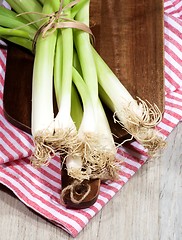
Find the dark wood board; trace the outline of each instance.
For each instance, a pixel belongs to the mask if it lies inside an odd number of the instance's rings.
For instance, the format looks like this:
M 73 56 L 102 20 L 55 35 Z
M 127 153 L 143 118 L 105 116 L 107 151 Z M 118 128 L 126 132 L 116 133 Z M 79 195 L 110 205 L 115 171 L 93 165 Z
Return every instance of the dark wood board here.
M 163 111 L 164 101 L 163 48 L 163 0 L 112 0 L 91 0 L 91 14 L 90 14 L 92 30 L 95 36 L 95 47 L 113 71 L 132 95 L 134 97 L 138 96 L 143 99 L 147 99 L 149 102 L 157 104 L 161 111 Z M 7 61 L 7 67 L 5 79 L 4 98 L 4 109 L 6 118 L 13 124 L 21 129 L 30 133 L 31 117 L 31 83 L 33 59 L 33 55 L 21 48 L 9 45 Z M 113 124 L 111 115 L 109 114 L 112 132 L 119 137 L 125 137 L 126 133 L 117 124 Z

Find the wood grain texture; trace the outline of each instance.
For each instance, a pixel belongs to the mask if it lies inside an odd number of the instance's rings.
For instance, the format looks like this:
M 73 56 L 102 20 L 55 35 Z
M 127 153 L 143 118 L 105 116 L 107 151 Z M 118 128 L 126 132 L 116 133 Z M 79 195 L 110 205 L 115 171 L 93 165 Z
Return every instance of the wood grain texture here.
M 182 219 L 181 217 L 182 209 L 181 201 L 182 197 L 182 123 L 180 123 L 171 134 L 168 138 L 167 142 L 168 144 L 166 148 L 158 159 L 152 159 L 139 170 L 134 176 L 122 189 L 89 223 L 76 239 L 81 240 L 85 239 L 90 240 L 117 240 L 121 239 L 126 240 L 182 240 Z M 69 240 L 73 239 L 69 235 L 59 228 L 53 225 L 29 209 L 14 196 L 11 192 L 0 184 L 0 207 L 1 223 L 0 225 L 1 239 L 6 240 L 64 240 Z
M 164 83 L 163 82 L 163 1 L 159 0 L 143 0 L 139 1 L 133 0 L 112 1 L 106 0 L 101 1 L 91 1 L 91 23 L 95 21 L 96 35 L 96 48 L 114 72 L 131 93 L 132 93 L 133 97 L 138 96 L 142 98 L 147 99 L 158 104 L 161 110 L 163 107 L 163 97 L 162 99 Z
M 91 27 L 96 39 L 95 47 L 106 62 L 128 90 L 135 97 L 137 96 L 143 99 L 147 99 L 149 102 L 157 104 L 161 111 L 163 111 L 164 101 L 164 87 L 163 64 L 163 0 L 143 0 L 139 1 L 133 0 L 112 1 L 106 0 L 91 0 L 91 12 L 90 16 Z M 32 57 L 19 49 L 10 48 L 7 63 L 7 69 L 4 93 L 4 108 L 6 112 L 6 116 L 11 122 L 17 126 L 18 122 L 23 123 L 20 128 L 25 130 L 26 125 L 30 133 L 31 95 Z M 113 118 L 111 113 L 109 116 L 112 131 L 116 136 L 121 137 L 127 135 L 119 125 L 113 123 Z

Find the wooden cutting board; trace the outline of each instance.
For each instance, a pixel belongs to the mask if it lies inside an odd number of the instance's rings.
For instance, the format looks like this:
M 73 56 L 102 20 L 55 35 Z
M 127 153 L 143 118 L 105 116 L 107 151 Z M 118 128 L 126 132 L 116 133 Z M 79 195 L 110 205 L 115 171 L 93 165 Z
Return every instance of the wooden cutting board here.
M 147 99 L 150 103 L 156 103 L 162 112 L 164 107 L 164 90 L 163 57 L 163 0 L 142 0 L 138 1 L 134 0 L 91 0 L 91 26 L 96 40 L 95 47 L 106 62 L 128 90 L 135 98 L 137 96 L 143 99 Z M 30 133 L 31 117 L 31 87 L 33 60 L 33 55 L 27 51 L 10 43 L 8 48 L 7 65 L 4 92 L 4 110 L 6 118 L 17 127 L 24 131 Z M 112 116 L 108 110 L 109 121 L 111 126 L 112 132 L 120 138 L 124 138 L 127 134 L 118 125 L 113 123 Z

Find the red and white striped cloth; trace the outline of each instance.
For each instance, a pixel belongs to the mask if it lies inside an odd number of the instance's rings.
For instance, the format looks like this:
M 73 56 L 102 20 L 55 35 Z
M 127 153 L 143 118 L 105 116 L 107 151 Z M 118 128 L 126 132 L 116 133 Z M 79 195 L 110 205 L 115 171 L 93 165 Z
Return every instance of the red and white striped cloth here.
M 0 50 L 0 182 L 12 190 L 20 200 L 58 226 L 62 228 L 74 237 L 82 230 L 89 221 L 121 188 L 138 170 L 147 159 L 147 154 L 141 145 L 136 142 L 128 143 L 126 148 L 121 147 L 118 151 L 117 158 L 120 159 L 126 158 L 124 162 L 121 166 L 121 176 L 120 181 L 102 184 L 97 202 L 91 208 L 80 210 L 69 210 L 60 204 L 60 192 L 61 188 L 60 169 L 60 164 L 57 158 L 51 161 L 50 166 L 39 169 L 35 169 L 30 165 L 29 160 L 33 147 L 32 137 L 17 129 L 7 122 L 3 115 L 3 91 L 6 63 L 6 50 Z M 164 2 L 165 54 L 165 112 L 162 121 L 158 126 L 162 134 L 166 138 L 182 118 L 182 0 L 165 0 Z

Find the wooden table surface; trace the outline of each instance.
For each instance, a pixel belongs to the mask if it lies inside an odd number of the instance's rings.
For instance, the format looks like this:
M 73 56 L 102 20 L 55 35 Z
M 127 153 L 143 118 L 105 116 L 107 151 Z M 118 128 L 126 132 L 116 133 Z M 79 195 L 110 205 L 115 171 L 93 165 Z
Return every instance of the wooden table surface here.
M 82 232 L 78 235 L 77 240 L 134 240 L 182 240 L 182 205 L 181 203 L 182 197 L 182 123 L 181 122 L 174 130 L 167 139 L 168 145 L 159 158 L 151 161 L 144 165 L 111 201 L 105 206 L 101 212 L 94 217 Z M 1 235 L 0 239 L 5 240 L 68 240 L 72 238 L 61 229 L 53 225 L 29 209 L 21 202 L 8 190 L 0 184 L 0 214 L 1 218 L 0 231 Z

